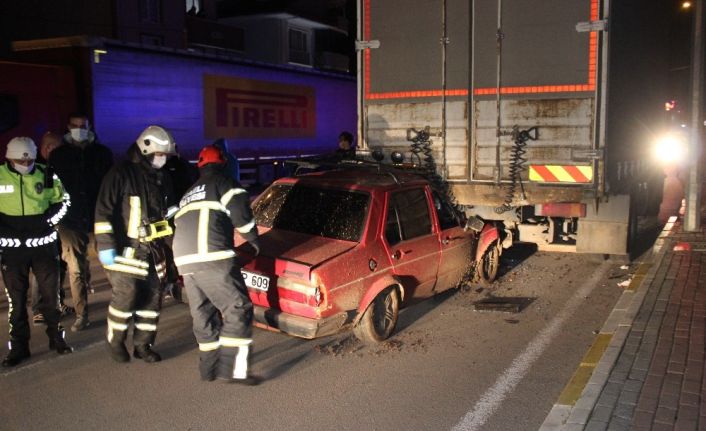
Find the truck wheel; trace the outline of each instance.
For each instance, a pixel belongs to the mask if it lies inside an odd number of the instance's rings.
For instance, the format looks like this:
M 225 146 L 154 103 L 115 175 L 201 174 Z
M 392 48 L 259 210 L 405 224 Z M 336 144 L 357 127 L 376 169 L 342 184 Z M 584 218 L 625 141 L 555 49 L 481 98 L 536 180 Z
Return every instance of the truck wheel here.
M 480 280 L 486 284 L 489 284 L 496 280 L 500 264 L 500 251 L 497 242 L 493 242 L 489 247 L 484 254 L 478 266 L 478 273 Z
M 368 307 L 359 321 L 354 327 L 353 331 L 356 337 L 367 344 L 374 344 L 383 341 L 389 337 L 393 332 L 398 318 L 399 306 L 399 295 L 395 287 L 389 287 L 378 294 Z

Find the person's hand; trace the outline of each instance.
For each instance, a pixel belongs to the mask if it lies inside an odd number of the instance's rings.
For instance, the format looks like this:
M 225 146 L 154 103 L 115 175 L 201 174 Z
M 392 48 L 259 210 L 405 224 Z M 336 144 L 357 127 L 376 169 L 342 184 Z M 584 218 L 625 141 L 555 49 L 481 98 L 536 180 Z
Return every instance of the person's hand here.
M 115 258 L 117 254 L 115 249 L 109 249 L 105 250 L 100 250 L 99 253 L 99 261 L 104 265 L 111 265 L 115 262 Z

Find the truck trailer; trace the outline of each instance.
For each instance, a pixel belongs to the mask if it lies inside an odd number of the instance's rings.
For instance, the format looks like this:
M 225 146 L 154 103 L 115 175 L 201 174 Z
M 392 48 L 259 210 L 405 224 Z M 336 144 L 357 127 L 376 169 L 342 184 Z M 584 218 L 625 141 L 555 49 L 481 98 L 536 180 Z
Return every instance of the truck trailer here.
M 13 42 L 13 50 L 21 60 L 39 64 L 71 67 L 75 77 L 77 106 L 89 115 L 101 142 L 110 147 L 117 156 L 121 155 L 148 124 L 163 125 L 173 133 L 180 155 L 193 160 L 203 146 L 221 137 L 231 141 L 230 147 L 245 165 L 256 163 L 262 170 L 259 182 L 268 182 L 266 167 L 276 160 L 335 151 L 339 133 L 344 130 L 354 131 L 356 126 L 355 77 L 347 74 L 326 72 L 294 66 L 278 66 L 225 55 L 206 54 L 158 47 L 151 47 L 92 37 L 69 37 L 63 38 Z
M 367 150 L 400 151 L 408 163 L 419 163 L 419 141 L 415 152 L 409 141 L 425 128 L 432 138 L 421 153 L 433 157 L 437 173 L 446 180 L 456 201 L 467 213 L 504 226 L 504 248 L 518 241 L 536 243 L 539 249 L 610 255 L 628 255 L 630 239 L 636 234 L 637 215 L 660 197 L 661 175 L 648 161 L 651 137 L 659 131 L 666 99 L 667 33 L 664 24 L 669 2 L 580 0 L 359 0 L 358 60 L 359 139 Z

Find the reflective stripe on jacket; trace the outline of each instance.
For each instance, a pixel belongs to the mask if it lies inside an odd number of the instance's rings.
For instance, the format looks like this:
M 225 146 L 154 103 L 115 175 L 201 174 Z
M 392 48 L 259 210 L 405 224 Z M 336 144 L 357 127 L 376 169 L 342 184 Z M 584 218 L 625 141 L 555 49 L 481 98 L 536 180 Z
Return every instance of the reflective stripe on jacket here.
M 246 190 L 217 164 L 210 164 L 201 169 L 201 177 L 186 193 L 180 203 L 180 208 L 175 217 L 175 231 L 173 245 L 175 262 L 181 273 L 187 273 L 194 270 L 194 265 L 235 257 L 234 244 L 234 233 L 236 229 L 245 240 L 252 241 L 257 238 L 257 227 L 249 203 L 249 196 Z
M 170 177 L 165 170 L 152 168 L 148 160 L 138 152 L 137 147 L 134 143 L 128 152 L 130 159 L 113 167 L 105 177 L 101 186 L 96 205 L 94 231 L 98 251 L 114 249 L 118 255 L 114 263 L 104 268 L 142 278 L 146 277 L 149 269 L 149 255 L 152 254 L 158 274 L 163 275 L 166 267 L 164 262 L 166 255 L 163 249 L 167 246 L 161 238 L 146 244 L 143 229 L 148 225 L 164 219 L 169 207 L 176 204 Z
M 22 175 L 13 169 L 8 163 L 0 165 L 0 248 L 25 247 L 35 247 L 45 245 L 56 241 L 57 237 L 55 227 L 65 215 L 70 205 L 70 197 L 65 191 L 59 178 L 51 173 L 53 179 L 47 183 L 45 176 L 47 169 L 44 165 L 36 163 L 34 168 L 30 173 Z

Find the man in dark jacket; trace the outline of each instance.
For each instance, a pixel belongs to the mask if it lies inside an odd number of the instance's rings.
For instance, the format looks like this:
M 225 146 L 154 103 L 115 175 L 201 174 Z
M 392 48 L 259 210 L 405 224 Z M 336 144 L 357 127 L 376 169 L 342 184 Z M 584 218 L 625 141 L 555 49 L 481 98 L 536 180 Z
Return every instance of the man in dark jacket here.
M 60 354 L 70 353 L 72 349 L 64 342 L 64 332 L 59 323 L 58 299 L 59 281 L 59 253 L 55 227 L 65 214 L 70 202 L 57 176 L 46 177 L 46 166 L 35 163 L 37 151 L 32 138 L 18 137 L 11 140 L 7 147 L 6 157 L 8 161 L 0 166 L 0 255 L 2 259 L 2 274 L 9 302 L 9 319 L 10 351 L 1 363 L 3 367 L 15 366 L 30 356 L 29 343 L 30 333 L 26 303 L 30 269 L 35 275 L 38 283 L 39 307 L 45 318 L 50 349 L 55 350 Z
M 161 287 L 166 275 L 167 244 L 164 239 L 172 234 L 172 229 L 166 220 L 171 204 L 176 209 L 176 198 L 173 193 L 170 176 L 163 167 L 168 157 L 176 152 L 173 136 L 161 126 L 148 126 L 128 150 L 128 160 L 116 165 L 106 176 L 101 187 L 96 205 L 94 229 L 99 258 L 105 269 L 112 287 L 112 296 L 108 311 L 107 326 L 107 339 L 112 359 L 119 362 L 127 362 L 130 358 L 125 342 L 130 320 L 134 320 L 134 357 L 149 362 L 161 361 L 160 355 L 152 350 L 155 339 L 161 307 Z
M 87 294 L 90 287 L 90 268 L 88 254 L 89 233 L 91 232 L 98 191 L 103 178 L 113 164 L 112 151 L 98 142 L 86 115 L 79 113 L 69 114 L 67 127 L 69 131 L 63 138 L 64 144 L 52 151 L 49 157 L 49 163 L 62 181 L 73 201 L 68 213 L 59 226 L 59 235 L 61 240 L 63 260 L 67 262 L 69 279 L 76 315 L 76 319 L 71 328 L 72 331 L 81 331 L 89 325 L 87 302 Z
M 248 365 L 252 339 L 253 306 L 248 294 L 236 257 L 234 246 L 235 230 L 254 247 L 254 256 L 259 252 L 257 227 L 250 208 L 248 195 L 241 185 L 226 172 L 226 159 L 222 151 L 213 146 L 207 146 L 199 154 L 200 178 L 182 198 L 175 219 L 175 233 L 173 246 L 176 265 L 183 276 L 193 321 L 193 330 L 199 346 L 200 356 L 199 370 L 202 380 L 210 381 L 216 379 L 250 385 L 257 384 L 259 379 L 249 374 Z

